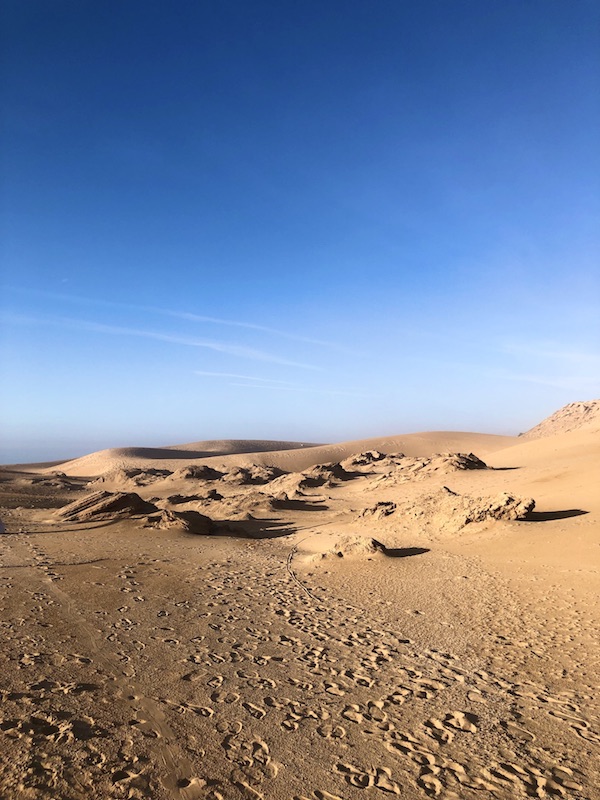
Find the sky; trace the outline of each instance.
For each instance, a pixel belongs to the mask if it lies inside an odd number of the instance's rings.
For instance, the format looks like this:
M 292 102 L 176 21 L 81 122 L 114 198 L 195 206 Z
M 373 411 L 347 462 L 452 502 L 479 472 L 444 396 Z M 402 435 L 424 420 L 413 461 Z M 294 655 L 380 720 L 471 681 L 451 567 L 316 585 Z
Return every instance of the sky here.
M 175 3 L 128 0 L 3 0 L 1 5 L 2 123 L 0 291 L 0 463 L 68 458 L 110 446 L 163 445 L 226 437 L 328 442 L 424 430 L 465 430 L 514 434 L 527 429 L 567 402 L 600 397 L 600 6 L 593 0 L 325 0 L 281 3 L 274 0 L 179 0 Z

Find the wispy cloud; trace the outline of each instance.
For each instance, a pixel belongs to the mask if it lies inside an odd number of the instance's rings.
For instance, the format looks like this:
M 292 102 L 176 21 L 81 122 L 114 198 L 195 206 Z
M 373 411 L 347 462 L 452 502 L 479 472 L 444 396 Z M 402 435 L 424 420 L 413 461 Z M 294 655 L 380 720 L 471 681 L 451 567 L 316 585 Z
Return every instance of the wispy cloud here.
M 43 292 L 18 287 L 12 290 L 25 294 L 41 296 L 59 301 L 87 306 L 119 309 L 157 314 L 190 322 L 202 323 L 251 330 L 266 334 L 276 338 L 281 338 L 325 347 L 339 351 L 349 353 L 354 351 L 337 343 L 308 336 L 248 321 L 228 319 L 150 305 L 139 305 L 114 301 L 108 301 L 55 292 Z
M 235 320 L 231 320 L 200 315 L 188 312 L 184 312 L 154 307 L 149 307 L 146 309 L 156 313 L 194 322 L 206 323 L 247 329 L 265 333 L 278 338 L 283 338 L 349 352 L 347 349 L 336 343 L 318 339 L 258 324 Z
M 125 327 L 63 317 L 49 318 L 41 318 L 22 315 L 5 315 L 5 320 L 21 324 L 38 325 L 46 325 L 115 336 L 124 336 L 148 339 L 191 347 L 202 348 L 248 360 L 258 361 L 310 370 L 321 370 L 315 365 L 295 361 L 260 350 L 237 344 L 215 340 L 203 339 L 158 331 Z
M 231 381 L 227 385 L 243 388 L 278 390 L 290 392 L 313 393 L 327 395 L 343 395 L 361 397 L 372 397 L 376 395 L 350 390 L 342 390 L 312 387 L 287 381 L 232 373 L 203 371 L 195 370 L 195 374 L 203 376 L 226 379 L 236 379 Z
M 229 385 L 243 388 L 276 390 L 290 392 L 306 393 L 330 396 L 347 396 L 369 398 L 375 397 L 376 395 L 367 393 L 349 390 L 341 390 L 295 385 L 269 385 L 262 383 L 251 383 L 231 382 Z
M 241 380 L 259 382 L 269 384 L 293 385 L 291 382 L 270 378 L 259 377 L 233 373 L 215 372 L 199 370 L 195 370 L 194 373 L 201 376 L 220 378 L 232 378 Z

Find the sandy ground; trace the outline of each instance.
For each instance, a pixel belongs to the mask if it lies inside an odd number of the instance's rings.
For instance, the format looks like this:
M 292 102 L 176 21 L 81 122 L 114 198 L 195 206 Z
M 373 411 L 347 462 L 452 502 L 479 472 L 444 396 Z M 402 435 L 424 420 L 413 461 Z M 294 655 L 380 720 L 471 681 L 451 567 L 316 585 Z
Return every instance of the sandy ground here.
M 1 473 L 0 601 L 2 608 L 0 738 L 1 798 L 177 798 L 319 800 L 366 798 L 600 798 L 598 662 L 598 609 L 600 432 L 587 422 L 582 428 L 546 427 L 539 436 L 505 439 L 461 434 L 419 435 L 378 440 L 382 452 L 399 452 L 398 441 L 412 445 L 405 458 L 344 463 L 347 473 L 320 471 L 247 484 L 233 465 L 274 464 L 289 472 L 364 451 L 364 443 L 284 451 L 274 455 L 231 454 L 199 461 L 138 458 L 138 475 L 118 474 L 113 450 L 52 469 Z M 146 527 L 145 515 L 65 521 L 60 508 L 97 490 L 134 492 L 171 513 L 167 528 Z M 502 492 L 537 502 L 525 519 L 489 517 L 491 505 L 471 498 L 496 498 Z M 190 534 L 176 514 L 187 511 L 232 525 L 205 536 Z M 432 452 L 473 452 L 495 469 L 460 469 L 452 459 L 431 459 Z M 208 480 L 167 473 L 193 463 L 219 464 L 224 475 Z M 81 462 L 103 464 L 104 471 L 81 473 Z M 106 471 L 103 482 L 86 483 Z

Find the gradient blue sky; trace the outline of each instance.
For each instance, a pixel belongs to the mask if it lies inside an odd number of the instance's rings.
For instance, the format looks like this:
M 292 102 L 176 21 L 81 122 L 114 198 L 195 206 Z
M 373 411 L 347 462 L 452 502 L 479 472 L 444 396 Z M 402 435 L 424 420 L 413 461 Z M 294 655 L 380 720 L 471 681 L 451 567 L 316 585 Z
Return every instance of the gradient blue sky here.
M 241 1 L 3 0 L 2 7 L 3 111 L 1 325 L 2 393 L 2 462 L 67 457 L 108 446 L 165 444 L 213 438 L 272 438 L 329 441 L 431 428 L 517 433 L 569 401 L 600 396 L 600 79 L 600 7 L 595 0 L 547 0 Z

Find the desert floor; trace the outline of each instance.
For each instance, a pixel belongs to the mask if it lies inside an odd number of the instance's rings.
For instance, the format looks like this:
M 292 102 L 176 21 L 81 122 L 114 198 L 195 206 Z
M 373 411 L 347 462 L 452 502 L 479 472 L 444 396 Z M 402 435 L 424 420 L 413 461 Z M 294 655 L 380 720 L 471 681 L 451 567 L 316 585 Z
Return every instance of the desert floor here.
M 405 458 L 344 462 L 346 472 L 309 469 L 312 464 L 344 460 L 366 444 L 244 454 L 194 456 L 190 463 L 218 466 L 221 478 L 185 478 L 181 453 L 150 458 L 132 449 L 48 468 L 3 470 L 0 482 L 0 513 L 6 532 L 0 538 L 0 593 L 1 617 L 0 794 L 1 798 L 196 798 L 314 800 L 369 798 L 600 798 L 598 658 L 599 473 L 600 436 L 585 430 L 527 439 L 440 434 L 378 441 L 383 452 L 409 452 Z M 134 492 L 173 514 L 117 516 L 73 521 L 60 516 L 60 507 L 97 490 Z M 456 496 L 494 498 L 502 492 L 536 500 L 536 508 L 522 519 L 467 521 Z M 494 469 L 463 469 L 450 459 L 431 459 L 432 452 L 473 452 Z M 205 536 L 188 532 L 183 512 L 201 513 L 226 525 Z M 261 466 L 272 464 L 294 474 L 259 484 Z M 104 473 L 103 482 L 85 485 Z

